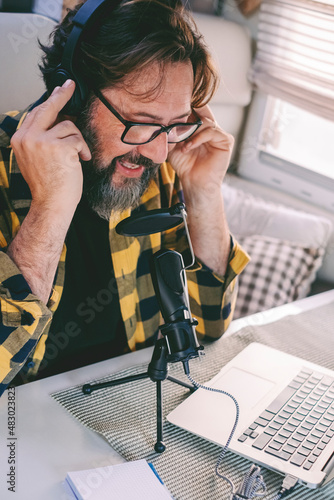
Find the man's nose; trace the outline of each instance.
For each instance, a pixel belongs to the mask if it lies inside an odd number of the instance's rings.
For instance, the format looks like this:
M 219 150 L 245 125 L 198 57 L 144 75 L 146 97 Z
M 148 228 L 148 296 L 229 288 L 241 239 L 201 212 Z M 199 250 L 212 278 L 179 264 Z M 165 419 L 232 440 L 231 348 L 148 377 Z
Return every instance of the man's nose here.
M 141 145 L 137 146 L 138 152 L 144 156 L 149 158 L 155 163 L 159 164 L 164 162 L 167 158 L 168 152 L 168 144 L 167 133 L 163 132 L 153 140 L 151 142 Z

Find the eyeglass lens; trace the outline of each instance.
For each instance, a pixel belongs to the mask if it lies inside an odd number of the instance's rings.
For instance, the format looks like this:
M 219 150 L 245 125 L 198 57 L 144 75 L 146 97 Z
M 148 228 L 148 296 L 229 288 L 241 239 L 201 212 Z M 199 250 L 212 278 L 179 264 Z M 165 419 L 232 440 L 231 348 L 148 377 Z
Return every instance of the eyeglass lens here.
M 147 125 L 132 125 L 128 130 L 124 136 L 123 141 L 128 143 L 135 144 L 140 144 L 148 142 L 158 136 L 161 130 L 161 126 Z M 168 135 L 168 143 L 176 143 L 181 142 L 185 140 L 193 134 L 198 127 L 198 124 L 186 124 L 177 125 L 169 130 Z

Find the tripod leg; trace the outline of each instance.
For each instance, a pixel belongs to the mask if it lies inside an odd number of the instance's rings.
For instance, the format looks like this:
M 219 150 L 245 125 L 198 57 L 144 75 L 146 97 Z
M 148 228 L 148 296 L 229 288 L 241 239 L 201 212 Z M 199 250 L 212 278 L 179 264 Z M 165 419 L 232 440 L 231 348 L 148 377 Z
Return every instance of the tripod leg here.
M 108 382 L 92 384 L 85 384 L 82 388 L 83 393 L 86 394 L 91 394 L 93 391 L 98 390 L 104 388 L 111 387 L 142 379 L 147 378 L 149 376 L 147 372 L 145 373 L 135 375 L 131 375 L 126 377 L 114 380 Z
M 168 380 L 186 388 L 190 389 L 191 392 L 193 392 L 198 388 L 194 386 L 170 376 L 167 376 L 167 380 Z
M 162 453 L 166 448 L 165 444 L 163 442 L 163 430 L 162 407 L 162 383 L 159 379 L 159 381 L 156 381 L 157 399 L 157 441 L 154 448 L 157 453 Z

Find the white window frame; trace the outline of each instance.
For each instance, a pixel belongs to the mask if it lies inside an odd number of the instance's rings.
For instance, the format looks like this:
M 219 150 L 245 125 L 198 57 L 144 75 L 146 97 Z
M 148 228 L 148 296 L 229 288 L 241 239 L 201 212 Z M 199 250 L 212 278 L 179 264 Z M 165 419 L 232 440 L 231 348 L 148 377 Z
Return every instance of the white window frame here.
M 270 101 L 271 97 L 261 92 L 255 92 L 252 104 L 250 108 L 243 138 L 237 152 L 237 171 L 240 176 L 271 187 L 292 195 L 307 202 L 324 208 L 334 214 L 334 179 L 330 178 L 289 162 L 264 151 L 262 145 L 263 143 L 261 135 L 267 132 L 263 130 L 263 124 L 265 121 L 265 113 L 270 112 Z M 334 157 L 333 159 L 333 169 L 334 167 Z

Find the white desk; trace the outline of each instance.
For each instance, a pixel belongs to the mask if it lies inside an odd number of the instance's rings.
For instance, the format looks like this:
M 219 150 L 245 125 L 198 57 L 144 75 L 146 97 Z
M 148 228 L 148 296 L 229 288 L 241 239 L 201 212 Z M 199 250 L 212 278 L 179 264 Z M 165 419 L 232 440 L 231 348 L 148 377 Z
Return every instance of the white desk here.
M 5 500 L 9 499 L 22 500 L 68 500 L 61 484 L 68 471 L 92 468 L 121 462 L 123 460 L 102 437 L 82 425 L 63 409 L 50 395 L 54 392 L 125 369 L 137 364 L 149 363 L 153 349 L 149 348 L 52 377 L 15 388 L 16 416 L 15 466 L 16 482 L 15 493 L 8 491 L 7 474 L 10 470 L 8 459 L 10 453 L 7 423 L 8 410 L 7 405 L 7 391 L 0 399 L 0 499 Z M 290 314 L 298 314 L 303 311 L 324 305 L 334 300 L 334 290 L 327 292 L 261 313 L 233 321 L 225 337 L 234 333 L 247 325 L 260 325 L 275 321 Z

